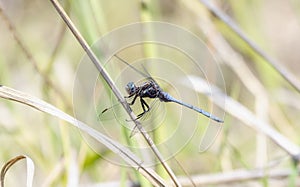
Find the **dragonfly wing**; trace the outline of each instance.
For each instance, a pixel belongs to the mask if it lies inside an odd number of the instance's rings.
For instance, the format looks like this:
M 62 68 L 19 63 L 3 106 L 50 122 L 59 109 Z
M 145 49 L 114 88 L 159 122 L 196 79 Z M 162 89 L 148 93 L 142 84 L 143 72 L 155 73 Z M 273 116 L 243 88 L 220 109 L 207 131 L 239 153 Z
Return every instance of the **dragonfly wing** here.
M 155 119 L 156 118 L 160 117 L 156 115 L 153 114 L 157 111 L 158 113 L 162 113 L 159 108 L 161 105 L 161 101 L 160 103 L 159 99 L 155 99 L 154 101 L 150 103 L 149 108 L 149 110 L 142 115 L 139 119 L 143 126 L 149 130 L 147 131 L 151 131 L 154 127 L 153 122 Z M 134 136 L 139 131 L 136 125 L 131 132 L 131 133 L 130 137 Z
M 152 77 L 143 64 L 142 67 L 144 71 L 144 72 L 140 70 L 133 66 L 123 59 L 117 55 L 115 54 L 114 56 L 119 60 L 131 68 L 144 77 L 149 80 L 151 80 L 157 84 L 157 83 Z

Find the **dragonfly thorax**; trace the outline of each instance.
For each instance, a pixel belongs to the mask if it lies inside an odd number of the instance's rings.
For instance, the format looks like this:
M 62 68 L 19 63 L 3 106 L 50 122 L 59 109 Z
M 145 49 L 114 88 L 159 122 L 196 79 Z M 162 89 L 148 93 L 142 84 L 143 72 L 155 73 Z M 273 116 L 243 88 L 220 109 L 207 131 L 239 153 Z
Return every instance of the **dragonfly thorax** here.
M 137 89 L 136 85 L 132 82 L 129 82 L 126 86 L 125 88 L 127 93 L 130 95 L 135 94 Z

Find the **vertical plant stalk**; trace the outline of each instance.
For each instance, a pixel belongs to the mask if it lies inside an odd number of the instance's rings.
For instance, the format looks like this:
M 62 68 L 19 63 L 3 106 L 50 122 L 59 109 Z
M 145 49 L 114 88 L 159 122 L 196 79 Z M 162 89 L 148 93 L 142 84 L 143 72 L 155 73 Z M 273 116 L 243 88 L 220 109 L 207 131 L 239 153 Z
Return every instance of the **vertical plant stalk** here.
M 225 24 L 236 34 L 249 46 L 262 58 L 276 71 L 293 87 L 299 92 L 300 92 L 300 83 L 298 79 L 287 69 L 277 61 L 273 58 L 265 53 L 256 43 L 249 39 L 245 33 L 239 28 L 237 24 L 235 24 L 233 20 L 229 19 L 231 18 L 225 14 L 218 9 L 208 0 L 199 0 L 214 16 L 220 20 Z
M 66 24 L 75 37 L 87 54 L 99 72 L 113 92 L 116 97 L 128 114 L 137 127 L 149 146 L 164 168 L 176 186 L 180 186 L 180 185 L 177 180 L 175 175 L 166 162 L 164 162 L 162 157 L 160 153 L 154 143 L 146 132 L 141 125 L 141 124 L 136 118 L 135 114 L 134 114 L 124 98 L 121 93 L 115 85 L 111 78 L 110 79 L 109 75 L 104 68 L 100 64 L 98 59 L 82 36 L 64 10 L 58 2 L 57 0 L 50 0 L 54 7 Z

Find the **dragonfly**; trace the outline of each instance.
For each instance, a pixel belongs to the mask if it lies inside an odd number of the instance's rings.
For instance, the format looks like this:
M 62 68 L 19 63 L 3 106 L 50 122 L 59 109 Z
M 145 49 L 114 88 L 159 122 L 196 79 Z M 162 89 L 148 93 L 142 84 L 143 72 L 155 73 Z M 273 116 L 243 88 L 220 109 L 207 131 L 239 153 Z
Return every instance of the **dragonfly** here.
M 137 115 L 137 119 L 141 118 L 145 113 L 149 112 L 150 109 L 148 104 L 145 102 L 144 98 L 158 98 L 162 102 L 172 102 L 176 103 L 193 110 L 217 122 L 221 123 L 225 122 L 224 121 L 208 112 L 202 109 L 181 101 L 173 97 L 168 93 L 163 91 L 156 82 L 155 82 L 151 80 L 146 82 L 145 82 L 140 86 L 136 86 L 133 82 L 129 82 L 126 86 L 125 88 L 127 92 L 129 95 L 124 98 L 129 98 L 134 97 L 132 101 L 132 102 L 129 103 L 129 105 L 133 105 L 138 97 L 139 97 L 143 112 Z
M 128 96 L 125 96 L 125 98 L 132 98 L 133 96 L 133 100 L 129 103 L 127 104 L 132 105 L 134 105 L 137 99 L 138 98 L 139 98 L 141 106 L 143 110 L 143 112 L 137 115 L 137 117 L 135 120 L 139 119 L 144 116 L 144 115 L 150 111 L 150 107 L 144 99 L 145 98 L 149 98 L 154 99 L 158 98 L 161 102 L 173 102 L 193 110 L 219 123 L 223 123 L 224 121 L 210 113 L 202 109 L 192 105 L 179 100 L 175 98 L 168 93 L 162 90 L 162 89 L 157 83 L 155 80 L 148 76 L 147 77 L 151 79 L 149 80 L 144 82 L 139 86 L 138 86 L 133 82 L 129 82 L 125 87 L 126 93 L 127 91 Z M 126 64 L 135 70 L 145 75 L 144 73 L 132 66 L 127 62 L 118 56 L 114 55 L 116 57 L 124 63 Z M 102 113 L 106 111 L 105 109 Z

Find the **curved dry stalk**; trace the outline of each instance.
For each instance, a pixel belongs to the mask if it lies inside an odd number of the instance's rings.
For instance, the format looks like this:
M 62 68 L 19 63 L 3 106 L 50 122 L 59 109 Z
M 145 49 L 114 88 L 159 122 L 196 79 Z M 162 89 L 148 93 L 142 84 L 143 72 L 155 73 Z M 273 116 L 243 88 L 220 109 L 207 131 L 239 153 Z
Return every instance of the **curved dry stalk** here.
M 71 31 L 72 33 L 85 51 L 99 72 L 115 95 L 137 127 L 149 146 L 164 168 L 176 186 L 180 186 L 179 182 L 178 182 L 174 173 L 163 159 L 163 158 L 157 148 L 153 142 L 150 137 L 143 128 L 138 120 L 135 120 L 136 118 L 135 114 L 134 114 L 124 98 L 121 93 L 115 85 L 111 78 L 110 79 L 109 75 L 99 62 L 99 61 L 87 43 L 82 36 L 64 10 L 58 2 L 57 0 L 50 0 L 54 7 Z
M 276 60 L 264 52 L 256 43 L 249 39 L 245 33 L 237 26 L 231 18 L 221 11 L 210 2 L 212 1 L 206 0 L 199 0 L 214 16 L 220 20 L 225 24 L 235 33 L 250 47 L 261 57 L 276 71 L 293 87 L 299 92 L 300 92 L 300 83 L 298 79 L 287 69 Z
M 5 176 L 7 172 L 10 168 L 12 166 L 22 159 L 26 159 L 27 167 L 27 182 L 26 186 L 29 187 L 31 187 L 33 183 L 34 170 L 34 166 L 33 162 L 28 156 L 24 155 L 20 155 L 13 158 L 11 159 L 2 167 L 0 175 L 0 186 L 3 187 L 4 187 L 4 182 Z
M 52 105 L 41 100 L 21 92 L 8 87 L 2 86 L 0 84 L 0 97 L 5 99 L 15 101 L 29 106 L 34 108 L 38 110 L 49 114 L 59 118 L 69 123 L 78 128 L 109 148 L 112 151 L 120 156 L 124 161 L 137 170 L 155 186 L 166 186 L 166 182 L 157 174 L 151 169 L 146 168 L 143 164 L 141 160 L 129 150 L 121 144 L 97 131 L 84 123 L 78 120 L 58 109 Z
M 1 187 L 4 187 L 4 182 L 5 176 L 10 167 L 16 163 L 16 162 L 25 158 L 25 156 L 18 156 L 10 160 L 2 167 L 0 175 Z

